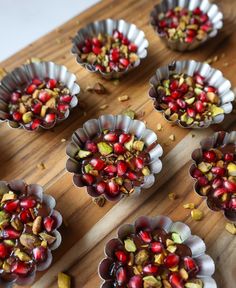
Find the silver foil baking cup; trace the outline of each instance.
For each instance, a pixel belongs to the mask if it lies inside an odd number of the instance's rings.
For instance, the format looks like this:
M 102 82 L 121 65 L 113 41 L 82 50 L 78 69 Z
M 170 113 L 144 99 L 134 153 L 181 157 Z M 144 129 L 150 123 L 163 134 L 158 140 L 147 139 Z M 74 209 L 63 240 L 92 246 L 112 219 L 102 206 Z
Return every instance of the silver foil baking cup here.
M 52 255 L 51 251 L 56 249 L 60 246 L 62 239 L 60 234 L 57 229 L 61 226 L 62 222 L 62 216 L 58 211 L 54 210 L 56 203 L 55 199 L 52 196 L 44 194 L 43 187 L 37 184 L 31 184 L 27 185 L 23 180 L 13 180 L 8 182 L 6 181 L 0 181 L 0 193 L 3 194 L 7 193 L 11 190 L 18 191 L 23 194 L 27 193 L 27 195 L 32 195 L 36 196 L 39 201 L 46 204 L 48 215 L 53 216 L 56 220 L 57 225 L 52 233 L 56 237 L 56 241 L 52 245 L 48 247 L 47 257 L 44 262 L 39 263 L 41 264 L 35 265 L 35 269 L 34 269 L 31 274 L 26 277 L 23 277 L 15 275 L 12 280 L 13 281 L 8 282 L 4 281 L 0 275 L 0 287 L 7 287 L 11 288 L 16 284 L 22 286 L 27 285 L 31 285 L 34 281 L 36 276 L 36 272 L 45 270 L 51 265 L 52 259 Z
M 200 122 L 200 127 L 196 124 L 187 125 L 179 120 L 173 121 L 169 120 L 167 115 L 165 115 L 164 110 L 158 109 L 156 108 L 157 111 L 162 113 L 166 120 L 172 123 L 175 123 L 179 126 L 183 128 L 206 128 L 213 124 L 217 124 L 223 121 L 225 116 L 224 114 L 227 114 L 231 113 L 233 108 L 232 103 L 235 99 L 235 95 L 231 88 L 231 82 L 224 77 L 221 71 L 214 68 L 209 65 L 210 64 L 195 61 L 193 60 L 185 60 L 183 61 L 175 61 L 167 65 L 157 69 L 155 74 L 150 80 L 150 85 L 152 86 L 149 91 L 149 95 L 154 101 L 154 108 L 157 103 L 161 103 L 158 98 L 159 98 L 156 88 L 160 83 L 160 81 L 165 79 L 169 79 L 170 75 L 174 73 L 179 73 L 177 74 L 185 73 L 190 76 L 192 76 L 197 73 L 206 78 L 205 79 L 210 85 L 216 87 L 221 101 L 220 106 L 224 111 L 224 113 L 216 116 L 211 120 L 205 121 Z
M 76 160 L 75 156 L 78 151 L 80 147 L 82 147 L 87 140 L 92 139 L 104 130 L 113 130 L 117 129 L 122 130 L 125 132 L 134 134 L 137 138 L 145 142 L 146 147 L 153 145 L 152 149 L 149 151 L 150 161 L 148 164 L 151 174 L 147 176 L 144 176 L 144 181 L 142 185 L 138 187 L 134 187 L 135 191 L 131 194 L 139 194 L 142 188 L 146 189 L 151 187 L 155 183 L 155 178 L 154 174 L 158 174 L 162 168 L 162 163 L 159 158 L 162 156 L 163 152 L 161 145 L 156 143 L 157 139 L 157 135 L 153 131 L 146 128 L 145 124 L 141 121 L 137 120 L 133 120 L 129 117 L 124 115 L 103 115 L 96 119 L 91 119 L 84 123 L 83 128 L 79 128 L 73 133 L 71 142 L 67 146 L 66 152 L 69 157 L 67 161 L 66 166 L 67 171 L 74 174 L 73 178 L 74 186 L 81 187 L 85 186 L 82 181 L 81 178 L 82 175 L 80 163 Z M 111 197 L 104 193 L 105 198 L 110 201 L 116 201 L 120 199 L 125 195 L 121 193 L 116 197 Z M 95 190 L 92 186 L 88 186 L 87 189 L 88 194 L 93 197 L 97 197 L 99 196 Z
M 17 122 L 8 119 L 8 106 L 12 92 L 17 89 L 21 89 L 23 84 L 29 83 L 32 79 L 36 78 L 43 79 L 47 77 L 55 79 L 60 81 L 69 89 L 71 94 L 73 97 L 70 103 L 70 107 L 65 113 L 63 119 L 58 119 L 50 125 L 44 126 L 40 125 L 41 128 L 46 129 L 50 129 L 68 117 L 71 109 L 78 105 L 78 100 L 77 96 L 80 91 L 80 86 L 76 82 L 76 76 L 72 73 L 64 66 L 59 65 L 52 62 L 39 62 L 35 63 L 26 64 L 13 70 L 13 71 L 9 73 L 1 80 L 0 85 L 0 122 L 7 121 L 11 128 L 23 128 L 29 131 L 33 131 L 28 129 L 27 128 L 27 124 L 18 124 Z
M 77 62 L 91 72 L 97 72 L 101 74 L 105 79 L 119 78 L 136 67 L 140 64 L 141 60 L 147 56 L 147 48 L 149 44 L 145 36 L 144 32 L 137 28 L 138 27 L 134 24 L 129 23 L 121 19 L 120 20 L 108 19 L 104 19 L 106 20 L 96 21 L 87 25 L 87 26 L 83 28 L 78 31 L 76 36 L 72 40 L 73 45 L 72 48 L 72 52 L 76 57 Z M 86 38 L 96 37 L 99 33 L 104 34 L 112 35 L 113 31 L 117 29 L 120 33 L 121 32 L 132 42 L 136 44 L 138 48 L 137 53 L 139 59 L 131 66 L 127 67 L 127 69 L 123 71 L 113 71 L 109 73 L 106 73 L 96 70 L 94 65 L 87 63 L 82 60 L 80 56 L 80 52 L 78 46 L 84 42 Z
M 198 47 L 204 43 L 211 38 L 215 37 L 218 33 L 218 32 L 223 26 L 223 15 L 219 8 L 216 4 L 211 3 L 207 0 L 163 0 L 161 3 L 156 5 L 153 9 L 150 15 L 150 19 L 151 24 L 161 39 L 165 44 L 167 46 L 173 50 L 182 51 L 192 50 Z M 164 34 L 158 32 L 157 23 L 159 14 L 167 12 L 170 9 L 180 6 L 186 8 L 191 11 L 195 9 L 196 7 L 200 7 L 201 10 L 208 15 L 209 19 L 213 25 L 213 28 L 211 32 L 206 35 L 208 36 L 201 41 L 195 39 L 192 43 L 188 43 L 177 41 L 171 40 Z
M 197 168 L 197 164 L 202 158 L 203 149 L 204 150 L 208 150 L 212 148 L 215 148 L 228 145 L 228 144 L 232 145 L 232 143 L 235 147 L 235 154 L 236 152 L 236 131 L 233 131 L 229 133 L 224 131 L 220 131 L 215 133 L 211 136 L 204 139 L 200 142 L 200 148 L 197 149 L 193 151 L 192 155 L 192 159 L 195 163 L 191 165 L 190 169 L 190 173 L 191 177 L 195 168 Z M 221 209 L 217 206 L 212 198 L 205 196 L 200 193 L 200 187 L 199 187 L 197 179 L 193 178 L 195 182 L 194 187 L 194 191 L 200 196 L 206 199 L 207 204 L 210 210 L 215 211 L 222 211 L 227 220 L 229 220 L 233 222 L 236 222 L 236 211 L 231 210 L 227 209 L 223 210 Z
M 114 263 L 113 256 L 114 258 L 114 252 L 118 246 L 123 245 L 123 240 L 131 234 L 146 228 L 153 230 L 160 228 L 167 232 L 174 232 L 178 233 L 183 241 L 183 243 L 191 249 L 193 259 L 194 259 L 199 266 L 199 272 L 197 278 L 201 279 L 204 284 L 204 288 L 217 288 L 215 280 L 211 277 L 214 273 L 215 269 L 215 265 L 213 259 L 209 255 L 205 254 L 206 246 L 203 240 L 199 237 L 191 234 L 190 228 L 185 224 L 181 222 L 174 222 L 169 218 L 165 216 L 157 216 L 152 218 L 145 216 L 141 216 L 136 220 L 134 224 L 126 224 L 121 226 L 118 230 L 117 234 L 117 238 L 113 238 L 106 244 L 104 252 L 107 257 L 101 261 L 99 265 L 98 271 L 100 276 L 103 282 L 99 288 L 113 288 L 113 282 L 109 273 L 111 263 Z

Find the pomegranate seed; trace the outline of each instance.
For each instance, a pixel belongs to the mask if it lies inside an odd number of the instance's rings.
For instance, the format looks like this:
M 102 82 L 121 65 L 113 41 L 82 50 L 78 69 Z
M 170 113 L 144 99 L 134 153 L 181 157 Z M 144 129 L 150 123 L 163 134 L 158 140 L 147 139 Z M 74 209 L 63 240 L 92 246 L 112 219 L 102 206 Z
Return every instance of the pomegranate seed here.
M 138 169 L 142 169 L 144 166 L 144 162 L 143 158 L 139 157 L 138 157 L 136 158 L 135 159 L 135 164 Z
M 19 214 L 20 220 L 24 223 L 26 223 L 30 221 L 31 219 L 31 214 L 29 210 L 27 209 L 28 210 L 24 210 Z
M 187 115 L 188 113 L 189 117 L 194 118 L 196 115 L 196 111 L 192 108 L 187 108 Z
M 194 39 L 193 37 L 188 36 L 185 38 L 185 42 L 188 43 L 192 43 Z
M 85 145 L 86 150 L 91 151 L 89 152 L 96 153 L 98 151 L 97 144 L 91 141 L 87 141 Z
M 207 102 L 207 99 L 206 94 L 203 90 L 198 96 L 200 101 L 205 102 Z
M 198 100 L 195 104 L 196 111 L 199 113 L 203 113 L 205 111 L 205 107 L 203 103 L 204 102 L 199 101 Z
M 119 61 L 120 56 L 119 51 L 118 49 L 113 49 L 110 54 L 109 57 L 109 58 L 112 62 L 116 62 L 115 63 Z
M 159 267 L 152 264 L 149 264 L 143 267 L 143 272 L 146 274 L 157 274 L 159 269 Z
M 187 29 L 186 31 L 186 35 L 187 34 L 189 38 L 194 38 L 195 37 L 197 32 L 195 30 L 191 29 Z
M 17 199 L 18 200 L 14 200 L 6 202 L 4 206 L 3 205 L 4 210 L 10 213 L 15 212 L 19 206 L 19 200 Z
M 53 123 L 54 122 L 56 118 L 56 114 L 52 113 L 50 113 L 46 115 L 45 118 L 45 122 L 49 123 Z
M 105 163 L 102 159 L 96 158 L 95 158 L 91 160 L 90 163 L 93 167 L 94 168 L 97 170 L 102 170 L 105 164 Z
M 202 30 L 206 32 L 209 32 L 211 29 L 211 25 L 207 24 L 203 24 L 205 25 L 201 25 L 200 28 Z
M 119 137 L 119 143 L 123 144 L 129 141 L 131 137 L 129 134 L 122 133 Z
M 127 68 L 128 67 L 130 63 L 128 59 L 126 58 L 121 58 L 119 61 L 119 63 L 123 66 L 125 67 L 123 68 Z
M 33 120 L 33 121 L 31 125 L 31 129 L 33 130 L 37 129 L 40 125 L 41 124 L 41 120 L 40 119 L 37 119 Z
M 143 281 L 141 276 L 140 275 L 136 275 L 132 277 L 131 277 L 129 281 L 128 286 L 130 288 L 142 288 L 143 286 Z
M 130 43 L 128 47 L 129 51 L 135 53 L 137 52 L 137 45 L 133 44 L 135 43 Z
M 63 95 L 61 96 L 60 97 L 60 101 L 67 103 L 70 103 L 73 97 L 70 95 Z
M 7 228 L 5 229 L 0 232 L 1 236 L 5 239 L 16 239 L 20 237 L 21 233 L 12 228 Z
M 189 87 L 188 86 L 186 83 L 184 83 L 179 87 L 179 91 L 184 94 L 187 93 Z
M 198 178 L 198 182 L 199 186 L 202 186 L 200 187 L 208 185 L 208 180 L 206 176 L 202 176 Z
M 192 173 L 192 177 L 197 179 L 198 178 L 204 175 L 203 174 L 198 168 L 195 168 Z
M 172 99 L 173 98 L 176 99 L 180 97 L 181 95 L 182 94 L 178 91 L 176 90 L 170 93 L 172 94 L 170 95 Z
M 20 261 L 18 261 L 14 263 L 11 268 L 11 272 L 14 273 L 22 275 L 26 275 L 30 270 L 30 269 L 29 265 L 24 262 Z
M 90 185 L 91 186 L 95 181 L 94 177 L 90 174 L 83 174 L 82 176 L 82 180 L 86 185 Z
M 94 37 L 92 40 L 92 44 L 95 46 L 101 47 L 101 43 L 102 44 L 100 40 L 98 38 Z
M 126 176 L 131 180 L 133 180 L 131 181 L 137 180 L 137 175 L 134 173 L 130 171 L 126 173 Z
M 184 265 L 186 270 L 191 273 L 192 272 L 197 274 L 199 270 L 199 268 L 193 258 L 189 257 L 185 257 L 184 260 Z
M 97 46 L 93 46 L 92 49 L 92 50 L 95 55 L 99 55 L 101 52 L 101 48 Z
M 44 219 L 43 223 L 45 228 L 47 232 L 52 232 L 50 231 L 54 230 L 56 223 L 55 219 L 53 217 L 49 216 L 48 216 L 45 218 Z
M 57 80 L 55 79 L 49 79 L 47 83 L 47 87 L 50 89 L 52 89 L 56 88 L 57 82 Z
M 112 70 L 116 71 L 118 69 L 117 65 L 113 62 L 109 62 L 109 66 L 111 69 Z
M 22 114 L 20 112 L 16 111 L 15 112 L 14 111 L 12 115 L 13 119 L 14 120 L 18 122 L 22 120 Z
M 193 11 L 194 14 L 197 15 L 201 15 L 202 13 L 201 9 L 198 7 L 196 7 Z
M 44 103 L 46 103 L 51 97 L 49 93 L 45 91 L 41 91 L 39 94 L 39 100 Z
M 179 85 L 179 84 L 178 80 L 172 80 L 172 82 L 170 84 L 170 88 L 172 91 L 177 89 Z
M 83 53 L 87 54 L 91 52 L 91 47 L 83 46 L 85 47 L 81 47 L 83 48 L 81 49 Z
M 38 86 L 42 84 L 42 81 L 37 78 L 34 78 L 32 81 L 32 83 Z
M 95 69 L 97 71 L 105 72 L 106 70 L 107 69 L 103 66 L 98 64 L 96 64 Z
M 107 165 L 104 169 L 105 172 L 109 174 L 113 174 L 117 172 L 117 169 L 115 165 L 109 164 L 111 165 Z
M 205 151 L 203 152 L 203 156 L 204 160 L 210 162 L 214 162 L 216 159 L 216 155 L 214 151 L 210 150 L 211 151 Z
M 112 132 L 109 133 L 104 136 L 104 138 L 105 140 L 110 142 L 114 142 L 118 141 L 118 135 L 116 133 Z
M 122 44 L 128 46 L 130 42 L 128 39 L 129 38 L 123 37 L 122 42 Z
M 120 143 L 115 143 L 113 147 L 115 153 L 118 154 L 124 154 L 126 150 L 122 144 Z
M 207 22 L 209 18 L 207 14 L 202 14 L 200 17 L 200 22 L 202 23 Z
M 21 94 L 17 92 L 13 92 L 11 95 L 11 102 L 13 103 L 17 103 L 21 96 Z
M 163 245 L 159 242 L 152 242 L 150 245 L 150 247 L 153 253 L 161 253 L 163 250 Z
M 171 110 L 172 111 L 177 112 L 179 109 L 177 104 L 173 102 L 169 102 L 168 105 L 168 106 Z
M 30 84 L 26 89 L 26 93 L 28 94 L 32 94 L 36 89 L 38 87 L 34 84 Z
M 38 116 L 41 112 L 42 104 L 41 103 L 37 103 L 32 107 L 32 112 L 33 110 L 34 114 L 38 114 Z
M 205 87 L 204 90 L 208 92 L 211 92 L 216 93 L 216 89 L 217 90 L 215 87 L 209 86 L 207 87 Z
M 127 263 L 128 258 L 126 253 L 123 251 L 116 251 L 115 254 L 116 257 L 118 261 L 119 261 L 123 263 Z
M 236 198 L 232 198 L 229 203 L 229 208 L 235 210 L 236 208 Z
M 211 171 L 212 173 L 217 175 L 220 176 L 224 176 L 226 172 L 226 169 L 221 167 L 212 167 Z
M 113 37 L 121 40 L 123 39 L 123 34 L 117 30 L 114 30 L 113 33 Z
M 172 273 L 174 274 L 170 275 L 169 280 L 170 283 L 172 288 L 184 288 L 183 280 L 182 280 L 181 276 L 177 273 Z
M 224 160 L 229 162 L 234 161 L 234 154 L 232 153 L 226 153 L 224 156 Z
M 168 96 L 164 96 L 163 98 L 162 96 L 162 100 L 164 103 L 168 103 L 173 101 L 173 98 L 172 98 Z
M 117 270 L 116 275 L 116 280 L 119 286 L 124 285 L 127 281 L 127 273 L 125 269 L 123 268 L 125 267 L 121 267 Z
M 139 233 L 140 238 L 146 243 L 150 243 L 152 240 L 151 234 L 147 231 L 142 231 L 142 229 Z
M 180 260 L 178 255 L 174 254 L 175 253 L 172 253 L 168 254 L 166 258 L 164 260 L 165 265 L 169 268 L 171 268 L 177 266 L 179 264 L 179 260 Z
M 67 104 L 58 104 L 57 109 L 58 111 L 64 113 L 65 112 L 69 109 L 69 105 Z
M 162 20 L 158 22 L 158 26 L 162 28 L 168 27 L 167 26 L 167 22 L 164 20 Z
M 91 47 L 92 46 L 92 42 L 91 39 L 87 38 L 86 40 L 85 38 L 85 46 L 87 47 Z
M 206 79 L 199 74 L 195 74 L 194 76 L 197 84 L 204 85 L 204 79 Z
M 186 107 L 186 102 L 185 101 L 181 99 L 177 99 L 176 102 L 181 109 L 185 109 Z
M 122 176 L 126 173 L 127 169 L 127 164 L 123 161 L 118 161 L 117 166 L 117 174 L 118 176 Z
M 2 243 L 0 243 L 0 259 L 3 259 L 7 257 L 8 255 L 8 250 L 6 246 Z
M 116 196 L 118 193 L 119 195 L 120 190 L 119 192 L 119 185 L 112 181 L 111 181 L 109 182 L 108 183 L 108 187 L 110 194 L 113 194 L 111 195 Z
M 105 193 L 106 189 L 107 186 L 105 182 L 102 181 L 100 182 L 96 185 L 96 190 L 98 194 L 101 194 Z
M 36 203 L 37 203 L 35 199 L 31 198 L 26 198 L 20 201 L 20 206 L 23 208 L 31 208 L 35 207 Z
M 212 183 L 213 190 L 214 189 L 221 187 L 223 184 L 223 180 L 219 178 L 215 178 Z
M 224 194 L 228 192 L 229 191 L 225 188 L 218 188 L 213 192 L 213 196 L 217 198 L 222 196 Z
M 236 183 L 228 181 L 229 180 L 227 180 L 223 182 L 224 187 L 230 192 L 235 193 L 236 191 Z
M 33 251 L 33 255 L 34 259 L 38 262 L 41 262 L 45 260 L 47 255 L 47 251 L 46 248 L 45 248 L 41 246 L 34 248 Z

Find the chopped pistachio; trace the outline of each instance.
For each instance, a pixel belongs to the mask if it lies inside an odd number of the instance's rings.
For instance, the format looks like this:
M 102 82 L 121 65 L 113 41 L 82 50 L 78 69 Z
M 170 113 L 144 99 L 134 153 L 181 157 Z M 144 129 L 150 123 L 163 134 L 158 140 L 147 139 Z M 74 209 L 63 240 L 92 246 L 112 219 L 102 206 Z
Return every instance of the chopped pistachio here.
M 141 265 L 149 259 L 149 254 L 147 250 L 143 249 L 144 250 L 140 250 L 135 256 L 135 264 L 137 265 Z
M 236 228 L 235 224 L 231 223 L 226 223 L 225 228 L 230 234 L 235 235 L 236 235 Z
M 71 277 L 64 273 L 60 272 L 58 275 L 58 288 L 70 288 L 71 286 Z
M 106 156 L 112 153 L 113 152 L 113 148 L 108 144 L 105 142 L 99 142 L 97 145 L 98 149 L 101 154 L 101 155 Z
M 204 215 L 203 211 L 202 211 L 198 209 L 193 209 L 191 212 L 191 216 L 193 220 L 198 221 L 202 220 L 202 219 Z
M 124 144 L 125 148 L 130 151 L 132 148 L 134 140 L 134 135 L 132 135 L 129 141 Z
M 169 193 L 168 196 L 170 200 L 174 200 L 177 199 L 177 195 L 174 193 Z
M 169 138 L 171 141 L 175 141 L 175 135 L 173 134 L 172 133 L 169 137 Z
M 151 173 L 150 169 L 146 166 L 142 168 L 142 174 L 145 176 L 147 176 L 151 174 Z
M 81 159 L 85 158 L 91 155 L 91 152 L 89 151 L 83 150 L 79 150 L 78 154 L 77 152 L 77 157 Z
M 98 108 L 101 110 L 104 110 L 109 106 L 106 104 L 102 105 Z
M 131 118 L 132 119 L 136 118 L 135 117 L 135 112 L 133 110 L 129 109 L 127 110 L 125 110 L 122 114 L 127 116 Z
M 145 143 L 144 142 L 140 140 L 135 140 L 137 141 L 134 141 L 132 148 L 135 150 L 139 151 L 143 151 L 144 145 Z
M 102 195 L 101 195 L 98 197 L 93 198 L 93 204 L 94 202 L 97 206 L 102 207 L 105 205 L 106 201 L 105 197 Z
M 183 208 L 188 209 L 194 209 L 195 208 L 195 204 L 193 203 L 187 203 L 183 205 Z
M 236 176 L 236 164 L 235 164 L 232 162 L 230 162 L 227 166 L 228 174 L 231 176 Z
M 135 244 L 133 240 L 131 239 L 126 239 L 124 242 L 125 248 L 127 252 L 135 252 L 136 250 L 137 249 Z
M 161 131 L 163 128 L 161 124 L 159 122 L 157 125 L 157 131 Z
M 209 163 L 205 162 L 202 162 L 198 164 L 198 169 L 203 173 L 207 173 L 212 167 L 213 166 Z
M 224 114 L 224 109 L 222 109 L 222 108 L 215 105 L 212 105 L 211 108 L 212 117 L 214 117 L 221 114 Z
M 180 235 L 177 233 L 172 233 L 172 238 L 175 243 L 181 244 L 183 242 Z
M 127 95 L 122 95 L 124 96 L 119 96 L 118 99 L 121 103 L 122 102 L 129 100 L 129 96 Z

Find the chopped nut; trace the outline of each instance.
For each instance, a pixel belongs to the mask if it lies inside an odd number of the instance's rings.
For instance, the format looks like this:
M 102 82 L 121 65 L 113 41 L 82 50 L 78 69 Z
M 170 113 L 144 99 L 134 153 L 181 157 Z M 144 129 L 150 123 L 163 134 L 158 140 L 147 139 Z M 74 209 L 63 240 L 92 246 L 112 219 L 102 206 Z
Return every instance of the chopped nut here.
M 102 195 L 101 196 L 94 198 L 93 199 L 93 204 L 94 202 L 97 206 L 102 207 L 105 205 L 106 201 L 105 197 Z
M 219 58 L 217 55 L 213 57 L 213 62 L 217 62 Z
M 70 288 L 71 286 L 71 277 L 64 273 L 60 272 L 58 275 L 58 288 Z
M 39 238 L 33 235 L 26 233 L 22 234 L 21 233 L 20 240 L 19 238 L 21 244 L 25 247 L 29 249 L 33 249 L 34 247 L 39 246 L 41 242 L 40 242 Z
M 106 92 L 106 90 L 104 86 L 99 82 L 95 83 L 95 84 L 93 88 L 94 92 L 96 92 L 98 94 L 105 94 Z
M 163 128 L 161 124 L 159 122 L 157 125 L 157 131 L 161 131 Z
M 32 230 L 33 234 L 37 235 L 40 231 L 41 230 L 42 218 L 41 216 L 37 216 L 34 221 L 33 223 Z
M 132 119 L 136 118 L 135 117 L 135 111 L 128 109 L 130 110 L 126 110 L 121 114 L 128 116 Z
M 124 96 L 119 96 L 118 99 L 121 103 L 122 102 L 129 100 L 129 96 L 127 95 L 122 95 Z
M 143 141 L 137 140 L 135 141 L 134 141 L 133 145 L 133 149 L 141 152 L 142 150 L 143 152 L 144 145 L 145 143 Z
M 17 198 L 16 194 L 15 194 L 11 192 L 4 194 L 1 200 L 2 203 L 9 200 L 13 200 Z
M 172 233 L 172 238 L 175 243 L 180 244 L 183 242 L 180 235 L 177 233 Z
M 188 204 L 184 204 L 183 207 L 186 209 L 194 209 L 195 208 L 195 204 L 193 203 L 186 203 Z
M 202 219 L 204 215 L 203 211 L 202 211 L 198 209 L 193 209 L 191 212 L 191 216 L 193 220 L 198 221 L 202 220 Z
M 177 195 L 174 193 L 169 193 L 168 196 L 170 200 L 174 200 L 177 199 Z
M 104 110 L 109 106 L 106 104 L 102 105 L 98 108 L 101 110 Z
M 137 265 L 141 265 L 149 259 L 149 255 L 148 251 L 143 249 L 144 250 L 140 250 L 135 256 L 135 264 Z
M 128 252 L 135 252 L 136 250 L 137 249 L 135 244 L 133 240 L 131 239 L 126 239 L 124 242 L 125 250 Z
M 39 162 L 41 163 L 37 164 L 37 168 L 41 170 L 47 169 L 46 168 L 46 167 L 44 163 L 43 162 Z
M 226 223 L 225 228 L 230 234 L 235 235 L 236 235 L 236 228 L 235 224 L 231 223 Z
M 113 148 L 108 144 L 105 142 L 99 142 L 97 145 L 98 149 L 101 154 L 101 155 L 106 156 L 113 152 Z
M 173 134 L 172 133 L 169 137 L 169 138 L 171 141 L 175 141 L 175 135 Z
M 32 57 L 26 60 L 26 64 L 34 63 L 38 63 L 44 60 L 41 59 L 36 57 Z
M 67 139 L 63 138 L 61 140 L 62 143 L 66 142 L 66 140 Z

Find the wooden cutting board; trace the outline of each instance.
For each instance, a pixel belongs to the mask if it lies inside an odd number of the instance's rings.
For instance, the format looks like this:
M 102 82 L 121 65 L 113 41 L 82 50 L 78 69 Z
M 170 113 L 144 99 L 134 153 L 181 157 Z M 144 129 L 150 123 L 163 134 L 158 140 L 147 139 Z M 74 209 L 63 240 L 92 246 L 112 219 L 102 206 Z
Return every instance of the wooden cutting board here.
M 223 124 L 203 130 L 192 131 L 175 127 L 164 121 L 163 117 L 153 109 L 152 101 L 148 99 L 149 80 L 157 68 L 175 59 L 193 59 L 201 61 L 217 56 L 217 60 L 211 65 L 220 69 L 231 82 L 236 87 L 236 60 L 235 53 L 236 47 L 235 18 L 235 1 L 218 1 L 224 12 L 225 20 L 225 27 L 218 37 L 194 52 L 184 53 L 173 52 L 165 48 L 149 24 L 149 14 L 156 1 L 137 0 L 104 0 L 30 45 L 0 64 L 0 66 L 10 70 L 24 63 L 29 57 L 37 57 L 65 65 L 76 74 L 82 89 L 80 96 L 81 105 L 73 111 L 69 119 L 51 131 L 31 133 L 21 130 L 12 130 L 5 124 L 0 124 L 0 178 L 6 180 L 22 178 L 28 183 L 37 183 L 43 185 L 47 192 L 57 199 L 57 208 L 62 214 L 64 218 L 64 224 L 61 230 L 63 238 L 63 244 L 54 254 L 54 260 L 52 266 L 45 272 L 39 273 L 33 288 L 57 288 L 56 278 L 58 272 L 64 271 L 73 277 L 73 287 L 95 288 L 100 286 L 100 280 L 97 273 L 98 262 L 103 258 L 103 247 L 108 240 L 116 235 L 116 230 L 121 224 L 133 222 L 138 216 L 143 215 L 155 216 L 161 214 L 169 216 L 174 220 L 185 221 L 191 228 L 193 233 L 198 235 L 206 241 L 207 251 L 213 258 L 216 264 L 216 272 L 214 276 L 220 288 L 236 288 L 236 238 L 228 233 L 224 228 L 226 221 L 221 213 L 214 213 L 208 209 L 205 202 L 193 192 L 193 182 L 188 173 L 189 167 L 191 162 L 190 157 L 192 150 L 199 146 L 199 141 L 219 129 L 236 130 L 235 116 L 229 115 Z M 66 143 L 61 142 L 62 137 L 69 140 L 74 130 L 82 125 L 87 119 L 108 113 L 119 114 L 128 107 L 135 110 L 141 119 L 147 122 L 148 127 L 156 131 L 157 123 L 161 123 L 164 129 L 158 133 L 159 141 L 164 148 L 163 165 L 163 170 L 157 178 L 156 184 L 150 189 L 143 192 L 140 197 L 124 199 L 116 204 L 107 203 L 101 208 L 95 205 L 83 189 L 75 188 L 72 183 L 72 176 L 65 171 L 66 156 L 65 151 Z M 71 39 L 78 29 L 95 20 L 102 19 L 109 17 L 121 18 L 134 23 L 145 32 L 150 44 L 147 57 L 138 68 L 126 76 L 118 83 L 101 79 L 96 75 L 89 73 L 77 64 L 74 57 L 70 52 L 71 46 Z M 190 216 L 190 211 L 183 208 L 183 203 L 194 202 L 206 215 L 201 222 L 194 222 Z M 101 82 L 108 90 L 108 95 L 101 95 L 85 92 L 87 86 L 92 85 L 97 81 Z M 131 99 L 126 102 L 120 103 L 117 97 L 126 94 Z M 171 191 L 178 195 L 178 199 L 174 201 L 169 200 L 168 195 Z M 46 170 L 41 170 L 36 167 L 41 161 L 46 165 Z M 170 134 L 175 134 L 176 141 L 172 141 L 168 138 Z M 107 109 L 100 111 L 99 107 L 104 104 L 108 104 Z M 23 32 L 22 37 L 27 37 Z

